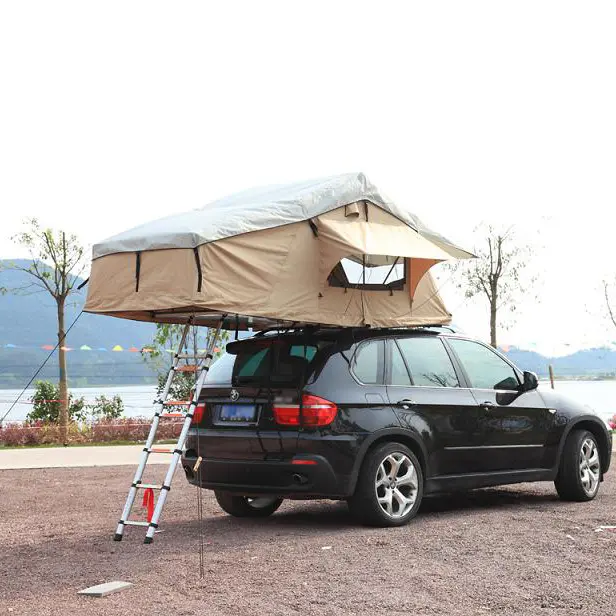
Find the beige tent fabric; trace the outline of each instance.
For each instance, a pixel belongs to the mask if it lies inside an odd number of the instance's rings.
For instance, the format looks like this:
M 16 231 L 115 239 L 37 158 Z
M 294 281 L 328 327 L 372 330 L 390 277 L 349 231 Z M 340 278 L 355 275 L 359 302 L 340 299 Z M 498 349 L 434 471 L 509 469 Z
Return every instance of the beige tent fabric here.
M 93 260 L 85 311 L 139 320 L 162 322 L 185 322 L 192 314 L 199 315 L 197 321 L 206 324 L 216 320 L 219 314 L 241 315 L 278 321 L 347 326 L 399 327 L 449 323 L 451 319 L 427 270 L 434 264 L 451 257 L 442 247 L 429 241 L 391 214 L 371 203 L 361 202 L 334 209 L 313 219 L 242 234 L 203 244 L 196 249 L 202 273 L 202 287 L 198 291 L 198 270 L 194 250 L 189 248 L 148 250 L 138 253 L 123 252 L 103 256 Z M 392 264 L 397 256 L 402 264 L 406 258 L 406 279 L 401 289 L 369 290 L 329 286 L 328 276 L 343 257 L 357 259 L 364 256 L 368 264 Z M 137 262 L 139 262 L 138 291 L 137 286 Z

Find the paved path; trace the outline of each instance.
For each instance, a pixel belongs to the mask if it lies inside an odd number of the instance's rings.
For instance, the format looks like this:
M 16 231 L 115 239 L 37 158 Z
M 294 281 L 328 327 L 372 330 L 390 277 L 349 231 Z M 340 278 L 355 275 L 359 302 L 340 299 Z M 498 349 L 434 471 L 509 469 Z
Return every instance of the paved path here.
M 0 469 L 50 468 L 57 467 L 93 467 L 100 466 L 137 465 L 140 453 L 143 449 L 143 445 L 126 445 L 121 446 L 67 447 L 10 449 L 0 450 Z M 151 455 L 149 463 L 165 464 L 169 462 L 169 455 Z M 163 447 L 172 448 L 171 444 Z

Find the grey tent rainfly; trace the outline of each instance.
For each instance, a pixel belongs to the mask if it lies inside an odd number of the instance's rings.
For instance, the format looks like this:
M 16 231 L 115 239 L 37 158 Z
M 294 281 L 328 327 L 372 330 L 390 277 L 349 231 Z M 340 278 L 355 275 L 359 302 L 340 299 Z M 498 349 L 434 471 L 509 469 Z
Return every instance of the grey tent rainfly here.
M 406 208 L 392 202 L 360 172 L 293 184 L 253 189 L 226 197 L 194 210 L 178 213 L 139 226 L 95 244 L 85 311 L 144 321 L 214 325 L 223 314 L 240 320 L 242 327 L 258 327 L 284 323 L 350 326 L 395 327 L 447 324 L 451 319 L 427 270 L 440 261 L 474 256 L 428 228 Z M 397 273 L 374 284 L 371 271 L 387 266 Z M 349 280 L 349 262 L 362 270 L 358 280 Z

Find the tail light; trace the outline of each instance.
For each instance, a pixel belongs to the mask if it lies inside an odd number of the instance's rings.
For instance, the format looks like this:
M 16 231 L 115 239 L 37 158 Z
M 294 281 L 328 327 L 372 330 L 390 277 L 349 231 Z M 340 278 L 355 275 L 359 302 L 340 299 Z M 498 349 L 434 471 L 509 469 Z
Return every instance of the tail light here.
M 193 414 L 192 423 L 195 424 L 200 424 L 202 421 L 206 410 L 206 406 L 205 402 L 201 402 L 196 405 L 195 410 Z
M 302 399 L 301 410 L 299 404 L 275 404 L 273 410 L 276 423 L 289 426 L 299 426 L 301 420 L 301 425 L 314 427 L 330 425 L 337 415 L 338 407 L 333 403 L 320 397 L 308 394 L 303 394 Z

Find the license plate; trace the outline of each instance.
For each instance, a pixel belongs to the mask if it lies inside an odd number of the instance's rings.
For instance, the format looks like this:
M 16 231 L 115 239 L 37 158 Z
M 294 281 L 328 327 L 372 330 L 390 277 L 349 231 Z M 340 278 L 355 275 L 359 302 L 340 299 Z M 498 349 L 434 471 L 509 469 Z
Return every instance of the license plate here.
M 241 423 L 253 423 L 256 421 L 257 409 L 256 405 L 231 405 L 227 404 L 221 406 L 219 417 L 220 421 L 232 423 L 234 422 Z

